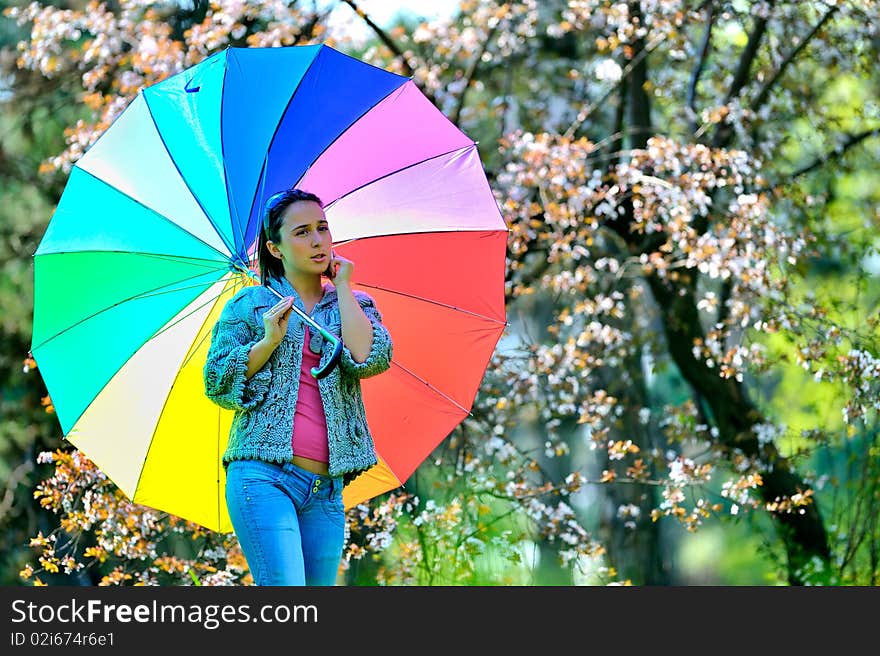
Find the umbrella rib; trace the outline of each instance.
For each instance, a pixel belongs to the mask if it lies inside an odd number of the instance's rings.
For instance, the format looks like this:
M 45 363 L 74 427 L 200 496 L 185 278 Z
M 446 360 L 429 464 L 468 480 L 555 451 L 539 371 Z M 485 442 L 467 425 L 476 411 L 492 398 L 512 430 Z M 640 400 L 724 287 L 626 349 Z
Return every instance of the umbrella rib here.
M 469 416 L 473 416 L 473 413 L 458 402 L 443 392 L 423 378 L 419 376 L 415 373 L 392 359 L 391 364 L 399 368 L 406 373 L 422 383 L 436 393 L 444 398 L 463 411 Z
M 230 217 L 233 228 L 236 232 L 234 239 L 240 239 L 243 250 L 245 246 L 245 234 L 241 231 L 240 218 L 235 200 L 235 194 L 231 193 L 229 186 L 229 174 L 225 154 L 225 142 L 223 138 L 223 108 L 226 103 L 220 102 L 220 133 L 221 161 L 223 165 L 224 179 L 224 183 L 231 210 L 234 215 Z M 228 65 L 224 66 L 223 77 L 220 94 L 221 98 L 223 97 L 228 69 Z M 234 58 L 234 54 L 231 50 L 227 49 L 227 56 L 226 60 L 228 64 L 230 58 Z
M 368 113 L 395 93 L 402 93 L 403 89 L 408 81 L 412 81 L 412 78 L 403 78 L 406 80 L 398 86 L 391 90 L 383 97 L 377 99 L 375 103 L 364 110 L 362 114 L 353 120 L 340 132 L 315 156 L 296 181 L 293 186 L 296 187 L 308 173 L 314 163 L 318 161 L 329 149 L 334 144 L 364 117 Z M 302 82 L 308 75 L 311 68 L 320 56 L 320 52 L 314 58 L 298 83 L 282 114 L 267 150 L 266 163 L 264 170 L 267 170 L 268 154 L 274 141 L 278 131 L 278 127 L 283 121 L 291 102 L 298 91 Z M 388 73 L 386 70 L 373 66 L 373 67 Z M 266 172 L 264 175 L 268 177 Z M 339 53 L 344 55 L 345 53 Z M 254 200 L 256 200 L 256 194 Z M 332 202 L 336 202 L 337 199 Z
M 203 258 L 193 258 L 185 256 L 180 256 L 142 252 L 122 251 L 98 251 L 101 252 L 120 252 L 126 254 L 131 254 L 149 258 L 178 262 L 182 260 L 190 262 L 194 266 L 203 268 L 209 271 L 214 271 L 221 270 L 225 268 L 229 268 L 228 261 L 222 262 L 223 266 L 219 266 L 215 260 L 210 260 Z M 202 262 L 211 262 L 213 266 L 200 263 Z
M 195 348 L 193 348 L 189 358 L 185 359 L 181 366 L 181 368 L 187 365 L 191 359 L 211 333 L 211 331 L 207 331 L 199 341 Z M 221 296 L 227 291 L 224 286 L 224 290 L 219 294 L 197 308 L 193 312 L 193 313 L 199 309 L 210 303 L 214 303 Z M 242 284 L 238 282 L 235 282 L 232 289 L 234 289 Z M 178 322 L 176 322 L 167 328 L 170 328 Z
M 224 253 L 209 243 L 201 239 L 181 226 L 138 200 L 130 195 L 111 185 L 109 183 L 88 171 L 79 167 L 81 171 L 118 193 L 130 200 L 174 227 L 185 235 L 204 245 L 217 253 L 227 261 L 230 254 Z M 210 221 L 208 214 L 205 209 L 194 195 L 190 188 L 191 193 L 206 217 Z M 180 173 L 179 169 L 165 146 L 169 156 L 176 169 Z M 158 127 L 153 119 L 154 125 L 158 131 Z M 211 222 L 213 227 L 216 231 L 216 226 Z M 218 235 L 222 238 L 222 234 L 218 232 Z M 150 112 L 151 117 L 152 119 L 152 112 Z M 229 251 L 233 252 L 234 248 Z M 188 190 L 190 185 L 187 185 Z M 146 96 L 144 100 L 146 103 Z M 162 141 L 164 146 L 164 139 Z M 183 178 L 181 173 L 181 180 Z M 147 106 L 149 110 L 148 102 Z
M 159 286 L 141 293 L 123 299 L 107 307 L 105 307 L 93 313 L 66 327 L 62 330 L 48 338 L 38 345 L 33 347 L 32 351 L 38 349 L 64 333 L 89 320 L 124 303 L 137 299 L 143 298 L 147 298 L 186 289 L 209 286 L 217 281 L 212 281 L 209 283 L 201 283 L 176 287 L 170 290 L 158 291 L 169 285 Z M 179 281 L 193 280 L 199 276 L 193 276 L 190 278 L 184 278 Z
M 92 315 L 83 319 L 75 324 L 66 328 L 62 331 L 58 333 L 54 336 L 45 341 L 40 345 L 36 347 L 32 347 L 35 349 L 42 345 L 47 343 L 59 335 L 62 334 L 68 330 L 69 330 L 80 323 L 100 314 L 100 312 L 106 311 L 106 310 L 110 308 L 106 308 L 103 310 L 99 311 L 99 312 Z M 78 416 L 74 422 L 74 424 L 78 421 L 81 416 L 86 412 L 91 405 L 91 401 L 83 410 L 81 414 Z M 97 397 L 104 388 L 109 381 L 107 381 L 95 395 L 92 399 L 97 398 Z M 138 478 L 138 482 L 135 487 L 135 491 L 139 485 L 140 477 L 141 476 L 143 472 L 140 473 Z M 202 285 L 192 285 L 188 287 L 182 287 L 182 289 L 201 286 Z M 132 354 L 131 354 L 125 362 L 120 365 L 120 368 L 130 359 Z M 179 370 L 178 373 L 175 377 L 175 381 L 179 374 Z M 151 437 L 151 442 L 150 447 L 152 444 L 152 439 Z M 147 452 L 149 452 L 149 448 L 148 446 Z M 212 299 L 215 300 L 220 296 L 214 298 L 216 299 Z M 137 296 L 133 297 L 131 298 L 137 298 Z M 163 405 L 163 412 L 164 410 L 164 403 Z M 155 289 L 159 289 L 161 288 L 157 288 Z M 204 305 L 200 306 L 203 307 Z M 167 398 L 166 401 L 167 403 Z
M 260 198 L 260 211 L 258 212 L 259 226 L 259 233 L 262 233 L 264 227 L 263 206 L 265 202 L 265 182 L 268 175 L 268 148 L 267 150 L 264 159 L 257 189 L 255 189 L 254 196 L 251 207 L 251 213 L 253 210 L 253 205 L 256 201 L 256 197 L 259 192 Z M 259 239 L 257 239 L 257 248 L 254 249 L 254 261 L 248 261 L 250 268 L 254 268 L 258 263 L 260 255 L 259 250 Z M 248 219 L 250 222 L 250 214 Z
M 220 296 L 226 291 L 224 287 L 224 291 L 212 297 L 189 312 L 183 315 L 176 321 L 168 325 L 153 335 L 151 339 L 157 337 L 166 331 L 170 329 L 182 321 L 200 310 L 207 305 L 215 303 Z M 192 352 L 194 354 L 210 333 L 210 331 L 204 335 Z M 186 359 L 182 366 L 184 366 L 189 363 L 189 359 Z
M 509 322 L 504 321 L 442 302 L 418 296 L 376 285 L 365 283 L 357 283 L 358 286 L 379 290 L 432 304 L 446 308 L 454 311 L 463 313 L 498 324 L 508 326 Z
M 159 259 L 176 262 L 185 261 L 210 271 L 221 270 L 225 268 L 229 268 L 228 260 L 224 259 L 223 266 L 217 266 L 219 263 L 215 260 L 185 256 L 124 250 L 115 250 L 103 249 L 99 250 L 91 249 L 86 250 L 68 251 L 60 251 L 44 252 L 34 257 L 47 257 L 57 255 L 75 255 L 93 253 L 107 254 L 112 253 L 145 257 Z M 202 262 L 208 262 L 214 264 L 211 266 L 200 264 Z
M 333 246 L 337 247 L 364 240 L 371 239 L 379 239 L 389 237 L 404 237 L 416 235 L 441 234 L 454 233 L 477 233 L 482 232 L 495 234 L 496 233 L 510 233 L 510 228 L 475 228 L 473 229 L 457 229 L 443 230 L 433 229 L 421 231 L 407 232 L 391 232 L 353 237 L 333 242 Z
M 262 211 L 265 200 L 263 194 L 265 191 L 265 180 L 268 176 L 268 154 L 271 150 L 280 127 L 290 107 L 292 102 L 304 80 L 320 55 L 320 47 L 308 65 L 297 83 L 296 87 L 291 94 L 284 109 L 281 113 L 270 140 L 266 148 L 266 155 L 264 159 L 264 166 L 262 175 L 257 188 L 255 188 L 254 193 L 249 211 L 249 220 L 253 213 L 260 187 L 262 187 L 259 210 L 257 214 L 258 218 L 262 221 Z
M 441 158 L 457 152 L 475 148 L 476 142 L 466 145 L 417 161 L 373 179 L 349 191 L 326 205 L 324 209 L 330 209 L 333 205 L 351 195 L 367 187 L 383 180 L 387 178 L 435 159 Z
M 300 176 L 296 184 L 299 184 L 308 172 L 313 164 L 319 160 L 331 147 L 360 121 L 367 114 L 395 93 L 399 94 L 402 93 L 407 81 L 411 81 L 411 78 L 407 78 L 404 82 L 390 91 L 386 96 L 380 98 L 347 126 L 329 143 L 324 147 L 320 153 L 316 156 L 305 170 Z M 337 199 L 332 202 L 336 202 Z
M 200 199 L 195 193 L 171 153 L 150 106 L 146 93 L 144 93 L 143 98 L 152 122 L 170 160 L 177 171 L 181 180 L 189 191 L 192 198 L 197 203 L 203 214 L 208 220 L 215 231 L 229 250 L 230 254 L 236 254 L 234 246 L 232 247 L 227 243 L 222 232 L 212 218 L 210 214 L 203 205 Z M 227 254 L 221 253 L 224 258 L 229 258 Z M 205 244 L 213 249 L 218 250 L 209 244 Z M 192 234 L 185 231 L 186 234 Z
M 179 377 L 181 372 L 184 370 L 185 366 L 189 363 L 190 359 L 185 359 L 183 363 L 178 367 L 174 377 L 174 380 L 171 385 L 170 390 L 173 390 Z M 171 391 L 169 391 L 163 402 L 162 408 L 159 413 L 158 418 L 157 425 L 160 423 L 169 399 L 171 395 Z M 149 454 L 155 438 L 155 429 L 154 429 L 145 453 L 145 461 L 149 458 Z M 196 309 L 200 309 L 209 303 L 215 302 L 226 290 L 224 284 L 224 292 L 222 292 L 212 299 L 201 305 Z M 134 489 L 137 490 L 140 484 L 140 479 L 143 474 L 143 469 L 142 467 L 138 477 L 138 481 Z M 219 427 L 220 415 L 218 412 L 218 454 L 219 452 L 219 433 L 220 435 Z M 191 349 L 192 353 L 198 352 L 198 348 Z M 203 335 L 203 339 L 199 342 L 199 346 L 204 341 L 205 337 Z M 201 328 L 204 328 L 204 321 Z M 218 517 L 218 527 L 219 525 L 219 515 Z M 206 335 L 211 333 L 209 331 Z

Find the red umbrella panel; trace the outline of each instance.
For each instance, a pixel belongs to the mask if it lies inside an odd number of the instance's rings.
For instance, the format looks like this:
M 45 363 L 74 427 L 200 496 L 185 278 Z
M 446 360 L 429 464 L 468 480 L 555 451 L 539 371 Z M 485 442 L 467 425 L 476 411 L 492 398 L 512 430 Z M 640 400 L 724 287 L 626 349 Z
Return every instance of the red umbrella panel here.
M 394 342 L 390 371 L 361 381 L 368 420 L 381 463 L 345 488 L 346 508 L 401 485 L 441 441 L 469 414 L 490 358 L 506 326 L 504 287 L 508 230 L 486 178 L 476 146 L 420 93 L 411 80 L 384 99 L 352 126 L 320 156 L 296 185 L 322 197 L 338 254 L 355 262 L 354 286 L 372 295 Z

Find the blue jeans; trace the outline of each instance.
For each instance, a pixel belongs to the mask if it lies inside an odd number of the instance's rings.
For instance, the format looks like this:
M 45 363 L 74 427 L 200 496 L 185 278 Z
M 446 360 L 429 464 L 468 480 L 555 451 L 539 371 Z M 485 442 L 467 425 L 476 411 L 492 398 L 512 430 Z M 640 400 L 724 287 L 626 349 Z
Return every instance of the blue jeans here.
M 281 465 L 255 460 L 232 461 L 227 468 L 225 496 L 233 528 L 256 584 L 262 586 L 331 586 L 335 584 L 344 540 L 345 515 L 342 498 L 342 477 L 332 477 L 312 473 L 291 463 Z

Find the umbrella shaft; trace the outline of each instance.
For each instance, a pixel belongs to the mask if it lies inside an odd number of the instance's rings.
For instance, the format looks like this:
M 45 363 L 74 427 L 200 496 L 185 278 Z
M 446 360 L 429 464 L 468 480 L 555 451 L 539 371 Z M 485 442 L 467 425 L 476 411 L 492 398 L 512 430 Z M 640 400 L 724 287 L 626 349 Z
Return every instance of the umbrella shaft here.
M 338 338 L 316 322 L 307 314 L 301 310 L 294 304 L 291 304 L 291 309 L 315 330 L 319 332 L 325 338 L 335 344 L 340 340 Z M 252 270 L 241 267 L 237 267 L 250 278 L 259 281 L 259 277 Z M 281 299 L 285 297 L 271 286 L 266 285 L 268 289 Z
M 290 308 L 303 319 L 302 320 L 310 325 L 315 330 L 321 333 L 323 337 L 330 340 L 335 343 L 338 339 L 324 328 L 313 320 L 310 316 L 300 309 L 293 303 Z M 285 297 L 272 287 L 266 287 L 270 290 L 277 296 L 282 299 Z

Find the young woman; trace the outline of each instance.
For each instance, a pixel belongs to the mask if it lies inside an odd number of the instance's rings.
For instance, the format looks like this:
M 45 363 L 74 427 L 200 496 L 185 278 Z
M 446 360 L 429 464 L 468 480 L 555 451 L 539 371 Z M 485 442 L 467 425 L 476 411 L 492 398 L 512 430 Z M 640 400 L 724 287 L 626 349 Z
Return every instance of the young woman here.
M 354 263 L 334 253 L 330 231 L 319 197 L 295 188 L 275 195 L 267 201 L 259 244 L 260 285 L 245 287 L 227 302 L 213 330 L 203 377 L 207 396 L 222 407 L 235 410 L 223 463 L 226 470 L 226 499 L 232 525 L 257 585 L 334 585 L 344 540 L 343 486 L 378 462 L 364 411 L 360 380 L 384 372 L 390 367 L 393 343 L 371 296 L 351 288 Z M 332 355 L 332 346 L 290 309 L 293 303 L 345 343 L 340 361 L 326 377 L 316 380 L 310 373 L 312 367 L 324 366 Z M 268 286 L 283 294 L 281 302 Z M 322 273 L 333 283 L 322 284 Z

